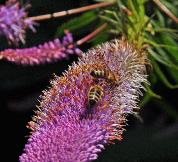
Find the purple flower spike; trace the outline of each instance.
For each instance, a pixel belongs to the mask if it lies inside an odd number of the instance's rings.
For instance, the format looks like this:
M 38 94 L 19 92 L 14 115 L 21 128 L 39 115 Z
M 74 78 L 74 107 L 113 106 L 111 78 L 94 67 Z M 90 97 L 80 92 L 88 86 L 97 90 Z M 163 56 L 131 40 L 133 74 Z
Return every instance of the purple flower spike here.
M 80 55 L 81 53 L 81 52 L 78 48 L 77 49 L 73 43 L 73 38 L 71 33 L 67 32 L 66 33 L 66 37 L 65 35 L 62 42 L 58 39 L 56 39 L 52 41 L 50 41 L 36 47 L 27 48 L 21 49 L 7 49 L 3 51 L 0 52 L 0 58 L 8 61 L 17 63 L 18 64 L 29 65 L 40 64 L 48 62 L 54 62 L 52 61 L 63 60 L 61 59 L 66 58 L 70 55 L 73 54 Z
M 137 103 L 141 88 L 143 88 L 142 83 L 147 82 L 145 72 L 145 67 L 146 57 L 144 53 L 130 45 L 124 40 L 115 40 L 104 44 L 88 52 L 87 54 L 83 54 L 80 60 L 72 65 L 67 72 L 64 73 L 62 77 L 57 77 L 51 82 L 52 86 L 48 91 L 44 91 L 44 94 L 41 98 L 42 100 L 36 112 L 36 116 L 34 116 L 28 126 L 32 131 L 32 133 L 25 147 L 24 152 L 20 157 L 21 162 L 74 162 L 88 162 L 97 159 L 98 155 L 105 147 L 109 143 L 116 139 L 121 141 L 126 121 L 127 114 L 133 114 L 135 110 L 139 108 Z M 91 104 L 91 100 L 89 98 L 91 87 L 96 87 L 100 87 L 100 91 L 104 95 L 99 99 L 97 99 L 95 104 Z M 106 71 L 110 74 L 100 78 L 95 77 L 90 73 L 95 70 L 102 70 Z
M 25 30 L 28 28 L 35 32 L 35 30 L 33 26 L 35 23 L 31 21 L 31 20 L 27 18 L 27 13 L 25 12 L 25 8 L 20 8 L 20 6 L 19 2 L 11 0 L 8 0 L 5 6 L 1 5 L 0 8 L 0 35 L 5 35 L 9 42 L 17 44 L 20 40 L 23 43 L 25 43 Z

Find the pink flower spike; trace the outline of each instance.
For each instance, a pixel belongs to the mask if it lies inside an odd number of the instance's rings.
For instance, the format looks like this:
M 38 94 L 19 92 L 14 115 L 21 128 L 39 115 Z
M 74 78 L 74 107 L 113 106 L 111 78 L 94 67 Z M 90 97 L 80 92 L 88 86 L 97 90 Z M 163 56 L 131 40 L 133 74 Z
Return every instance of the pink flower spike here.
M 106 145 L 114 140 L 122 140 L 123 133 L 126 123 L 128 114 L 133 114 L 135 109 L 139 109 L 138 104 L 140 89 L 143 89 L 142 83 L 147 82 L 145 71 L 146 73 L 145 63 L 147 60 L 146 56 L 142 51 L 137 49 L 124 40 L 115 40 L 97 47 L 97 49 L 89 50 L 87 54 L 83 54 L 77 64 L 75 62 L 61 77 L 57 77 L 51 81 L 52 86 L 49 90 L 45 91 L 43 96 L 41 96 L 41 102 L 39 107 L 28 126 L 32 131 L 24 150 L 24 153 L 19 157 L 20 162 L 88 162 L 97 159 L 99 153 L 104 149 Z M 89 99 L 91 87 L 100 87 L 99 90 L 97 88 L 95 92 L 100 91 L 96 94 L 98 98 L 94 104 L 92 103 L 90 97 Z M 106 75 L 105 77 L 95 77 L 91 75 L 94 70 L 103 70 L 109 72 L 110 75 Z
M 74 54 L 79 55 L 82 53 L 81 52 L 78 48 L 77 49 L 73 43 L 73 38 L 71 33 L 67 32 L 66 35 L 65 37 L 64 35 L 62 42 L 58 39 L 44 43 L 34 47 L 21 49 L 7 49 L 3 51 L 0 52 L 0 57 L 5 60 L 19 64 L 25 65 L 29 65 L 42 64 L 48 62 L 53 62 L 58 60 L 62 60 L 63 58 L 67 58 L 69 55 Z
M 33 26 L 37 23 L 35 23 L 31 20 L 27 18 L 27 14 L 25 11 L 25 7 L 21 7 L 19 3 L 15 0 L 8 0 L 6 3 L 6 5 L 0 5 L 0 35 L 3 35 L 8 39 L 9 43 L 19 44 L 18 43 L 20 40 L 24 45 L 25 41 L 25 31 L 28 27 L 29 28 L 34 32 L 35 32 L 35 28 Z

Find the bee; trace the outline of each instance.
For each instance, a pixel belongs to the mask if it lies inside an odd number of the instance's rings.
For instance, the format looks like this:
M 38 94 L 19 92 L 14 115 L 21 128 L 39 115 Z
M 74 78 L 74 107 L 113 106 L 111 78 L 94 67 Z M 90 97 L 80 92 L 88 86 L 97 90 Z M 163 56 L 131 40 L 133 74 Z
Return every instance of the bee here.
M 89 91 L 88 94 L 88 99 L 90 106 L 93 106 L 94 105 L 101 100 L 104 94 L 104 92 L 102 91 L 104 91 L 102 87 L 98 85 L 94 85 L 92 86 L 91 86 Z
M 95 105 L 96 104 L 101 100 L 104 95 L 104 91 L 102 87 L 96 84 L 94 85 L 92 85 L 89 90 L 88 95 L 87 107 L 83 114 L 80 115 L 81 119 L 88 118 L 92 117 L 93 111 L 93 109 Z
M 97 78 L 100 79 L 98 78 L 104 79 L 108 82 L 114 84 L 117 82 L 116 78 L 114 74 L 114 73 L 109 70 L 103 69 L 105 70 L 92 70 L 90 74 L 92 76 L 95 78 Z

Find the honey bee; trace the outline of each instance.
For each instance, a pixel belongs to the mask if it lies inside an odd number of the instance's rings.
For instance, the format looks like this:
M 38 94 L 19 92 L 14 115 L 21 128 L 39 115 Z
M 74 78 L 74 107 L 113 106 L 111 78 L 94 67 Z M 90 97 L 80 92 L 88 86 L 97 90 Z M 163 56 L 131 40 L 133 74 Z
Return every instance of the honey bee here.
M 102 87 L 96 84 L 94 85 L 92 85 L 89 90 L 88 95 L 88 103 L 87 108 L 83 114 L 81 115 L 81 119 L 86 118 L 88 118 L 92 116 L 94 105 L 100 101 L 104 95 L 104 94 L 103 90 L 104 91 Z
M 104 92 L 102 91 L 104 91 L 102 87 L 98 85 L 93 85 L 92 87 L 91 85 L 88 95 L 88 99 L 90 107 L 91 107 L 101 100 L 104 94 Z
M 114 73 L 109 70 L 103 69 L 105 70 L 92 70 L 90 74 L 92 76 L 95 78 L 99 78 L 104 79 L 108 82 L 110 83 L 114 83 L 115 85 L 116 81 L 117 81 L 115 76 Z

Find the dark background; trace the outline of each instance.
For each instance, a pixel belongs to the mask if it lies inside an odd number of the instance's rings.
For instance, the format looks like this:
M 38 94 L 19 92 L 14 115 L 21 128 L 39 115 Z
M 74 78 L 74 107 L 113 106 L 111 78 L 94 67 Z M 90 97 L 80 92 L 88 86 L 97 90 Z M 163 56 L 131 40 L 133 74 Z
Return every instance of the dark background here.
M 22 154 L 23 149 L 26 142 L 29 131 L 26 127 L 27 122 L 30 121 L 35 107 L 38 103 L 39 96 L 42 94 L 42 90 L 46 89 L 49 85 L 49 80 L 53 78 L 53 73 L 59 75 L 74 61 L 78 59 L 74 56 L 66 60 L 59 61 L 54 63 L 36 66 L 25 66 L 17 65 L 3 61 L 0 62 L 0 98 L 1 120 L 1 151 L 2 154 L 1 159 L 5 158 L 5 161 L 18 161 L 18 156 Z M 142 123 L 130 115 L 126 133 L 124 133 L 124 139 L 120 142 L 118 142 L 114 145 L 106 146 L 106 148 L 100 155 L 97 162 L 146 162 L 157 161 L 164 162 L 169 161 L 174 162 L 178 161 L 178 123 L 175 116 L 171 116 L 168 109 L 174 107 L 174 111 L 178 113 L 177 104 L 178 106 L 178 90 L 170 90 L 160 83 L 157 83 L 154 87 L 155 91 L 161 95 L 163 101 L 168 103 L 170 105 L 161 104 L 161 101 L 155 100 L 151 100 L 145 107 L 141 109 L 141 116 L 145 122 Z M 89 0 L 72 0 L 68 1 L 52 0 L 31 0 L 32 7 L 29 11 L 29 15 L 31 16 L 50 13 L 65 10 L 82 6 L 93 3 Z M 59 26 L 64 22 L 74 17 L 75 16 L 66 16 L 66 17 L 40 22 L 40 26 L 36 27 L 38 33 L 33 33 L 29 30 L 27 33 L 26 45 L 20 47 L 29 47 L 53 39 L 57 28 Z M 77 40 L 86 34 L 92 31 L 92 27 L 88 27 L 83 34 L 78 33 L 74 35 L 74 39 Z M 0 49 L 2 50 L 9 47 L 5 38 L 0 37 Z M 89 43 L 80 47 L 84 51 L 91 46 Z M 0 1 L 3 5 L 5 1 Z

